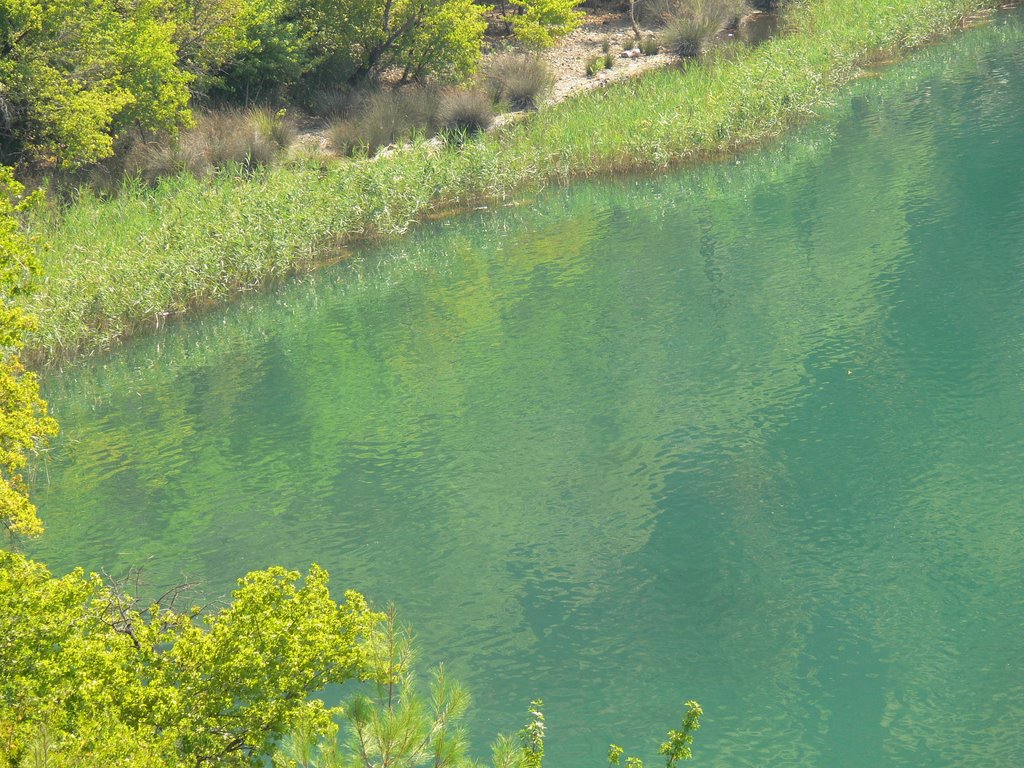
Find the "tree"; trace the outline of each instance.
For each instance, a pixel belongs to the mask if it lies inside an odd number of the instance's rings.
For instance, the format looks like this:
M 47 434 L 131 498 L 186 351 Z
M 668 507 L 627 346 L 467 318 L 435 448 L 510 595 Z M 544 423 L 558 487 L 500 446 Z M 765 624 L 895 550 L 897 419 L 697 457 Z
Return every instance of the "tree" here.
M 244 41 L 224 62 L 214 87 L 246 102 L 265 98 L 295 84 L 319 64 L 312 47 L 311 30 L 312 23 L 308 18 L 309 7 L 316 0 L 247 0 L 239 23 L 244 31 Z
M 483 15 L 490 9 L 471 0 L 446 0 L 425 14 L 415 34 L 409 39 L 409 45 L 395 56 L 395 64 L 402 67 L 404 81 L 431 78 L 448 82 L 456 82 L 464 79 L 474 72 L 481 59 L 483 35 L 487 25 Z
M 228 607 L 204 616 L 197 607 L 181 610 L 174 605 L 184 594 L 177 588 L 147 607 L 122 585 L 78 572 L 54 579 L 43 566 L 17 554 L 0 552 L 0 753 L 0 767 L 44 764 L 29 757 L 44 751 L 47 765 L 162 766 L 259 766 L 281 736 L 298 719 L 326 728 L 329 720 L 322 703 L 309 697 L 326 686 L 362 676 L 366 670 L 364 641 L 381 617 L 369 609 L 362 595 L 349 591 L 340 605 L 329 596 L 327 573 L 314 565 L 300 585 L 298 573 L 276 567 L 244 576 Z
M 7 162 L 30 162 L 72 167 L 100 160 L 113 152 L 113 138 L 132 125 L 145 129 L 172 129 L 188 119 L 189 75 L 177 67 L 177 48 L 173 39 L 174 25 L 158 18 L 156 4 L 143 0 L 121 4 L 111 0 L 0 0 L 0 160 Z
M 194 78 L 192 84 L 194 89 L 204 91 L 217 84 L 225 64 L 251 45 L 248 35 L 249 28 L 259 20 L 258 8 L 246 0 L 163 0 L 158 7 L 159 17 L 174 26 L 173 40 L 177 48 L 178 66 Z
M 468 0 L 251 0 L 247 30 L 248 43 L 226 67 L 222 87 L 247 100 L 269 96 L 303 81 L 360 85 L 393 68 L 401 73 L 403 81 L 431 79 L 460 80 L 472 72 L 480 60 L 487 7 Z
M 23 197 L 24 187 L 16 181 L 10 168 L 0 166 L 0 527 L 11 533 L 32 536 L 42 533 L 42 525 L 30 500 L 22 472 L 30 456 L 36 453 L 57 430 L 56 422 L 46 415 L 46 403 L 40 398 L 37 378 L 24 369 L 18 357 L 23 333 L 33 327 L 33 322 L 14 301 L 27 291 L 38 266 L 31 243 L 21 230 L 19 218 L 42 199 L 39 193 Z
M 575 8 L 580 4 L 580 0 L 510 0 L 517 9 L 511 20 L 515 36 L 528 46 L 539 48 L 549 47 L 559 38 L 569 34 L 581 25 L 585 14 Z

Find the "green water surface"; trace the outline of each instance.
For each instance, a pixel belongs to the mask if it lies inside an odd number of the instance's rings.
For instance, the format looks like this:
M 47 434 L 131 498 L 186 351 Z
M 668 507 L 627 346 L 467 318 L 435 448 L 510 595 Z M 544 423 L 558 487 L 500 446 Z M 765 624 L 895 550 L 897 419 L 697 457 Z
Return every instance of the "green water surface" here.
M 839 95 L 834 112 L 771 150 L 660 178 L 622 179 L 549 192 L 519 205 L 424 226 L 402 241 L 361 252 L 351 261 L 131 344 L 122 353 L 47 376 L 47 396 L 65 431 L 34 487 L 49 532 L 31 551 L 58 571 L 145 563 L 154 585 L 187 573 L 223 593 L 247 570 L 274 564 L 327 566 L 335 583 L 396 604 L 417 631 L 423 660 L 445 660 L 474 692 L 474 744 L 480 754 L 493 733 L 520 727 L 530 698 L 545 699 L 550 733 L 546 766 L 602 766 L 609 740 L 650 759 L 687 698 L 698 698 L 708 713 L 695 750 L 697 766 L 1024 766 L 1024 18 L 1018 12 L 960 36 Z

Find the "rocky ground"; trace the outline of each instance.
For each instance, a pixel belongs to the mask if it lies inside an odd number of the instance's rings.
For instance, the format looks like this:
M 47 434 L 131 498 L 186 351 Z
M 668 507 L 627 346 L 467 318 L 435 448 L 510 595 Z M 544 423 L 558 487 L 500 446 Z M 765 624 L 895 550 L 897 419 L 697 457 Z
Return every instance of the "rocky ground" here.
M 551 49 L 542 54 L 552 70 L 553 85 L 548 97 L 549 103 L 555 103 L 577 92 L 599 87 L 611 81 L 633 76 L 647 70 L 664 66 L 677 60 L 675 56 L 662 52 L 657 55 L 628 58 L 620 57 L 624 47 L 632 47 L 634 35 L 627 11 L 588 10 L 585 22 L 579 29 L 561 40 Z M 751 12 L 741 20 L 736 36 L 749 43 L 757 43 L 773 35 L 776 29 L 778 18 L 775 14 Z M 614 67 L 589 77 L 585 71 L 587 61 L 601 53 L 604 41 L 610 42 L 610 49 L 615 58 Z M 641 37 L 657 36 L 657 30 L 641 26 Z M 733 33 L 722 33 L 720 42 L 729 43 Z
M 657 55 L 623 59 L 620 55 L 625 46 L 632 47 L 633 35 L 628 14 L 620 12 L 598 11 L 588 13 L 585 23 L 573 33 L 559 41 L 556 46 L 542 54 L 552 70 L 553 85 L 548 97 L 549 102 L 557 102 L 575 93 L 601 86 L 609 82 L 638 74 L 647 70 L 663 66 L 672 61 L 674 57 L 661 53 Z M 602 46 L 605 41 L 610 42 L 610 50 L 615 58 L 612 69 L 602 70 L 594 76 L 588 76 L 585 71 L 587 60 L 602 54 Z M 640 28 L 644 35 L 655 34 L 654 30 Z
M 601 87 L 611 82 L 637 75 L 645 71 L 665 66 L 677 60 L 675 56 L 663 52 L 653 55 L 624 56 L 624 51 L 632 49 L 634 35 L 628 13 L 624 10 L 585 9 L 586 19 L 578 29 L 541 54 L 551 69 L 552 85 L 546 99 L 547 104 L 557 103 L 576 93 Z M 749 42 L 756 42 L 774 33 L 776 17 L 772 14 L 752 13 L 741 20 L 738 36 Z M 308 126 L 300 132 L 299 143 L 306 146 L 315 145 L 327 152 L 328 144 L 322 125 Z M 589 76 L 586 72 L 587 61 L 602 54 L 606 41 L 614 58 L 613 66 Z M 509 112 L 496 116 L 494 124 L 495 128 L 522 117 L 526 112 Z M 492 40 L 493 52 L 484 56 L 494 55 L 505 50 L 500 40 Z M 641 37 L 656 36 L 658 31 L 641 26 Z M 722 33 L 722 42 L 728 42 L 733 33 Z

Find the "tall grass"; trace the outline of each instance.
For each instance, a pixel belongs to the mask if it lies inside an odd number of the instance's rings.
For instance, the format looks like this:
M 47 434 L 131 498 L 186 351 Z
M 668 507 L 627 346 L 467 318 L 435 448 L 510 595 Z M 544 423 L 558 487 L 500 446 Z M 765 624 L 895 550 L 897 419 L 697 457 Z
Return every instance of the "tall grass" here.
M 295 142 L 297 127 L 283 112 L 275 112 L 267 108 L 254 108 L 247 110 L 229 108 L 197 114 L 196 125 L 173 139 L 168 137 L 148 143 L 136 143 L 125 155 L 123 171 L 127 176 L 140 177 L 150 182 L 186 171 L 196 176 L 204 176 L 234 164 L 249 170 L 274 163 Z
M 538 106 L 550 88 L 552 76 L 548 66 L 539 56 L 508 53 L 494 56 L 486 62 L 481 77 L 484 86 L 495 104 L 503 104 L 512 109 L 531 109 Z
M 667 69 L 616 84 L 538 112 L 529 120 L 445 148 L 421 141 L 404 151 L 371 161 L 295 163 L 247 174 L 221 174 L 202 181 L 186 174 L 162 180 L 155 188 L 130 184 L 118 198 L 104 201 L 84 191 L 74 205 L 35 221 L 35 228 L 54 244 L 43 256 L 47 278 L 29 305 L 41 322 L 30 343 L 37 356 L 52 358 L 77 351 L 106 348 L 135 330 L 160 324 L 165 316 L 222 299 L 322 261 L 333 246 L 353 239 L 401 234 L 426 214 L 508 197 L 525 189 L 623 169 L 657 169 L 699 158 L 711 157 L 773 137 L 795 122 L 810 118 L 879 51 L 890 53 L 922 43 L 957 26 L 966 14 L 992 4 L 983 0 L 808 0 L 793 7 L 788 20 L 790 35 L 728 57 L 713 54 L 682 69 Z

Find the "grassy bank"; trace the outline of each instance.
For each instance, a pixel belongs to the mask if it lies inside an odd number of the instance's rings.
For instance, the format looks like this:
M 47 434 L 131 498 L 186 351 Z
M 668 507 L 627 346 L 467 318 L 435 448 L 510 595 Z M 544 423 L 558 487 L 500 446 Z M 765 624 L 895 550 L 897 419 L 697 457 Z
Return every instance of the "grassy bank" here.
M 156 188 L 130 187 L 115 200 L 102 201 L 84 192 L 74 204 L 35 223 L 37 230 L 54 245 L 44 256 L 46 281 L 30 302 L 41 329 L 30 339 L 31 353 L 41 359 L 105 348 L 132 332 L 162 323 L 166 316 L 227 298 L 323 260 L 339 243 L 367 237 L 397 235 L 430 213 L 506 198 L 525 189 L 623 169 L 647 170 L 714 156 L 776 136 L 789 125 L 813 116 L 863 64 L 916 45 L 958 27 L 965 15 L 994 4 L 981 0 L 808 0 L 790 12 L 790 34 L 755 49 L 731 49 L 680 69 L 665 70 L 571 99 L 497 133 L 445 148 L 422 144 L 374 161 L 298 163 L 252 174 L 228 173 L 204 182 L 185 176 L 164 180 Z

